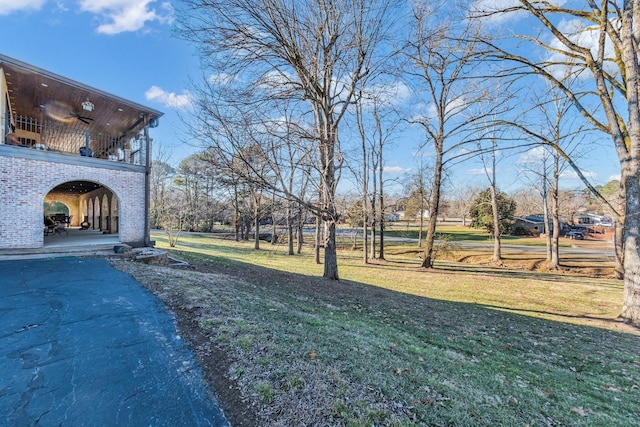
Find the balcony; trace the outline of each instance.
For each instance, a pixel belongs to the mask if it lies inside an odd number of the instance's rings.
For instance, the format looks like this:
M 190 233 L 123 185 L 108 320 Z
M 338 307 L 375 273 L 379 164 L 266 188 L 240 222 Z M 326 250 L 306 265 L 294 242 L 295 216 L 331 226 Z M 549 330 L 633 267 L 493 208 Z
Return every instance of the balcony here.
M 83 122 L 79 124 L 56 121 L 41 121 L 34 118 L 22 116 L 15 116 L 15 133 L 20 143 L 16 148 L 34 150 L 51 154 L 61 154 L 78 157 L 88 157 L 124 164 L 143 166 L 147 166 L 146 154 L 149 150 L 150 140 L 144 131 L 135 134 L 115 135 L 103 133 L 92 133 Z M 15 151 L 14 155 L 19 156 L 27 155 L 26 151 Z M 37 152 L 32 154 L 28 157 L 38 156 Z M 47 158 L 53 158 L 50 154 Z

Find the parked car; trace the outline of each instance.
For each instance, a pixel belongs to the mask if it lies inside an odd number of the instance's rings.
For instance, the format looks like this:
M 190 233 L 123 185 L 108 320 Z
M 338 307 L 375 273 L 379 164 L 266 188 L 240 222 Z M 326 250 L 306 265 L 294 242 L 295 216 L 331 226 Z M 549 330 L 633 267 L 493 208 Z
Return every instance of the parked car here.
M 582 240 L 584 239 L 584 235 L 582 231 L 574 230 L 567 232 L 565 236 L 566 237 L 572 239 Z

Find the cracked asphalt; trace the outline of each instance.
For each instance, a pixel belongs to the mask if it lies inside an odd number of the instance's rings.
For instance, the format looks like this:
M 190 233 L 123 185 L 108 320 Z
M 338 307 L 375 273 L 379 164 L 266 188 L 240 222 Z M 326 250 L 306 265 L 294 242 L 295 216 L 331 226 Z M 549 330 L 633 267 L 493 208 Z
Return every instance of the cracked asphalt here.
M 192 355 L 176 332 L 172 316 L 158 299 L 147 291 L 131 277 L 113 269 L 105 259 L 65 257 L 59 258 L 0 261 L 0 415 L 0 425 L 15 426 L 229 426 L 204 381 L 203 376 Z

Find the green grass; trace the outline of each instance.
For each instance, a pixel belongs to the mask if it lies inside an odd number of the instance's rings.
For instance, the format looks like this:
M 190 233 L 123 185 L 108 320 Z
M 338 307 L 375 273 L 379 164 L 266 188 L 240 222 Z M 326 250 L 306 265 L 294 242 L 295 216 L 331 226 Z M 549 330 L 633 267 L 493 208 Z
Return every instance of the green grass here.
M 404 251 L 389 251 L 390 261 L 376 265 L 362 265 L 359 251 L 340 251 L 340 282 L 321 281 L 322 267 L 312 263 L 311 251 L 292 257 L 285 255 L 285 247 L 262 242 L 262 250 L 254 251 L 252 245 L 203 236 L 184 236 L 173 253 L 209 273 L 168 270 L 137 273 L 140 280 L 154 283 L 161 295 L 173 295 L 191 309 L 199 324 L 231 358 L 230 371 L 263 425 L 333 425 L 356 426 L 388 425 L 511 426 L 540 425 L 593 426 L 626 426 L 635 424 L 640 416 L 640 339 L 635 330 L 615 320 L 622 300 L 622 283 L 614 281 L 440 263 L 434 272 L 419 270 L 419 260 Z M 167 247 L 163 234 L 155 234 L 159 247 Z
M 436 232 L 437 239 L 441 238 L 445 238 L 450 241 L 455 242 L 485 243 L 489 244 L 493 244 L 493 237 L 483 229 L 476 229 L 459 225 L 438 225 Z M 413 225 L 393 224 L 385 230 L 385 236 L 418 239 L 419 235 L 419 227 Z M 546 246 L 546 241 L 540 237 L 516 236 L 506 235 L 501 237 L 503 243 L 511 245 L 532 246 Z M 426 224 L 423 233 L 423 239 L 426 235 Z M 560 247 L 566 247 L 571 246 L 566 244 L 561 244 Z

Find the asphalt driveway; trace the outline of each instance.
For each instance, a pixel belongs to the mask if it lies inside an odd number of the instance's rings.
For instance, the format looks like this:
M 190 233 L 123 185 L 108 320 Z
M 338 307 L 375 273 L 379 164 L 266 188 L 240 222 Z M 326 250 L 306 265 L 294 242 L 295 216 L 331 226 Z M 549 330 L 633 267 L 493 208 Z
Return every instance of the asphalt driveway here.
M 68 257 L 33 260 L 0 261 L 0 415 L 0 425 L 87 426 L 229 426 L 216 403 L 211 400 L 200 369 L 177 333 L 171 315 L 157 298 L 148 292 L 131 277 L 113 269 L 105 259 Z

